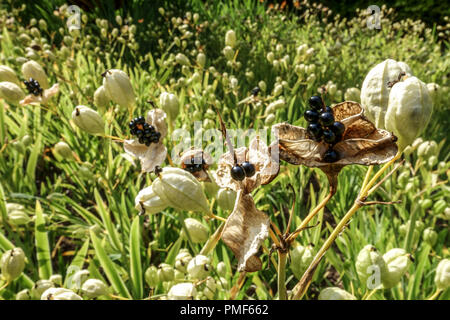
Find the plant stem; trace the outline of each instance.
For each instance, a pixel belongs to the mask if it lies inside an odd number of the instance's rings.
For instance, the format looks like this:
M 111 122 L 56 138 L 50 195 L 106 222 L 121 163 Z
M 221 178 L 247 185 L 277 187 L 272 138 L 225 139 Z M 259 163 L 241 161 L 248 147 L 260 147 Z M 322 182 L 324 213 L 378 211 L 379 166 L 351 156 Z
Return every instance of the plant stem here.
M 223 229 L 225 225 L 225 223 L 222 223 L 222 224 L 216 231 L 208 240 L 204 246 L 201 250 L 199 254 L 207 256 L 210 252 L 214 249 L 218 242 L 221 237 Z
M 286 282 L 286 272 L 285 272 L 287 253 L 280 250 L 278 250 L 278 274 L 277 278 L 278 292 L 278 299 L 281 300 L 287 300 L 287 294 L 285 282 Z
M 442 291 L 443 290 L 437 289 L 435 293 L 429 298 L 426 300 L 435 300 L 439 295 Z

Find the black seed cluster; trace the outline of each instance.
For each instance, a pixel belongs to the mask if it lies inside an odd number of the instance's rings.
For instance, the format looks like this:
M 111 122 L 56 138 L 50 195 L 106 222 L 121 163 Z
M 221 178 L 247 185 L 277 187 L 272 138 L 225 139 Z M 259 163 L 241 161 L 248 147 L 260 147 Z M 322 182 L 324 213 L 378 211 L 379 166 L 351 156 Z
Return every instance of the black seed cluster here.
M 251 90 L 251 94 L 254 96 L 257 96 L 259 94 L 260 90 L 261 89 L 257 86 L 255 87 Z
M 29 93 L 34 95 L 37 96 L 42 95 L 43 91 L 43 90 L 37 80 L 31 78 L 27 81 L 23 81 Z
M 155 130 L 153 126 L 145 122 L 144 116 L 140 116 L 140 117 L 133 119 L 129 124 L 130 129 L 130 133 L 138 138 L 139 143 L 144 144 L 149 147 L 151 143 L 156 143 L 159 141 L 161 134 Z
M 245 177 L 252 177 L 256 172 L 254 165 L 247 161 L 246 161 L 241 164 L 236 164 L 232 167 L 230 172 L 231 176 L 234 180 L 241 181 L 245 179 Z
M 322 141 L 329 144 L 330 148 L 324 153 L 324 162 L 335 162 L 339 160 L 339 155 L 336 151 L 332 149 L 332 146 L 342 140 L 342 137 L 345 130 L 344 124 L 338 121 L 335 121 L 332 109 L 328 106 L 325 105 L 321 97 L 317 96 L 312 96 L 309 100 L 309 105 L 311 109 L 305 111 L 304 116 L 308 123 L 307 131 L 309 136 L 314 140 L 319 142 Z
M 202 163 L 195 163 L 196 158 L 194 157 L 193 156 L 190 160 L 190 163 L 185 163 L 184 170 L 189 171 L 187 172 L 193 173 L 198 172 L 203 170 L 206 164 L 205 160 L 202 157 Z

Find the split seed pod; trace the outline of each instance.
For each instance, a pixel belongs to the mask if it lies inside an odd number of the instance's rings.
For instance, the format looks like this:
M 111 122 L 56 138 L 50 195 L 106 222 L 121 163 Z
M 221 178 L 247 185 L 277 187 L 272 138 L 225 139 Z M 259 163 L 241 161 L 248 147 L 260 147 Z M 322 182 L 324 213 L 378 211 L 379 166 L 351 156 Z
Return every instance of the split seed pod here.
M 104 134 L 104 128 L 105 126 L 103 118 L 94 110 L 86 106 L 81 105 L 76 107 L 72 114 L 72 119 L 75 124 L 81 129 L 86 132 L 95 135 L 100 134 Z
M 191 149 L 186 151 L 180 156 L 181 168 L 191 173 L 198 180 L 204 182 L 213 182 L 210 177 L 207 171 L 209 166 L 213 164 L 213 159 L 209 153 L 205 152 L 201 149 Z M 201 170 L 194 170 L 189 171 L 190 167 L 192 168 L 192 165 L 197 165 L 201 166 Z M 194 160 L 194 163 L 191 161 Z
M 131 110 L 135 103 L 135 96 L 131 82 L 128 76 L 124 71 L 117 69 L 112 69 L 106 71 L 103 75 L 103 85 L 106 91 L 106 93 L 111 99 L 115 103 L 119 104 L 122 108 L 126 109 Z

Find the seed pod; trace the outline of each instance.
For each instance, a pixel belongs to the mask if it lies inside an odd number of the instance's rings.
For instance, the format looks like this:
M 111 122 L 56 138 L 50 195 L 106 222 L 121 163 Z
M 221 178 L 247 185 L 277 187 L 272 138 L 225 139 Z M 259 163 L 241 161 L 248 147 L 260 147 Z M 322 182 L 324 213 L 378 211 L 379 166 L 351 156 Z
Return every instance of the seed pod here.
M 234 31 L 232 30 L 228 30 L 225 36 L 225 45 L 227 46 L 231 46 L 229 47 L 234 48 L 236 44 L 236 35 Z
M 444 259 L 442 260 L 441 260 L 436 269 L 435 282 L 436 285 L 439 290 L 445 290 L 450 287 L 450 259 Z
M 258 82 L 258 86 L 261 90 L 261 91 L 265 92 L 267 88 L 267 87 L 266 83 L 262 80 Z
M 173 207 L 177 209 L 191 211 L 198 211 L 208 213 L 209 211 L 209 206 L 200 183 L 195 178 L 193 175 L 180 168 L 164 167 L 160 175 L 152 184 L 154 192 L 164 201 L 168 203 Z
M 267 116 L 270 114 L 275 112 L 276 110 L 281 109 L 285 106 L 285 102 L 284 98 L 281 98 L 275 101 L 274 101 L 268 105 L 265 111 L 264 115 Z
M 20 291 L 16 294 L 16 300 L 31 300 L 31 296 L 30 291 L 29 289 L 25 289 Z
M 221 188 L 217 193 L 217 200 L 218 204 L 222 210 L 230 211 L 234 208 L 236 200 L 237 195 L 236 191 L 233 190 L 228 188 Z
M 209 275 L 211 267 L 210 266 L 210 259 L 207 257 L 203 255 L 196 255 L 189 263 L 187 269 L 187 271 L 191 279 L 196 279 L 201 280 L 205 278 Z
M 31 219 L 27 213 L 23 211 L 15 210 L 8 212 L 8 220 L 12 225 L 16 226 L 20 226 L 25 225 L 29 222 L 31 221 Z
M 141 190 L 138 194 L 135 199 L 135 208 L 140 211 L 146 214 L 153 214 L 158 213 L 164 210 L 169 204 L 163 200 L 153 191 L 153 187 L 149 186 Z
M 361 93 L 360 89 L 354 87 L 352 88 L 348 88 L 345 93 L 344 96 L 345 100 L 347 101 L 351 101 L 360 102 L 361 98 Z
M 438 84 L 434 83 L 429 83 L 425 86 L 427 86 L 428 91 L 433 103 L 433 106 L 436 107 L 440 104 L 441 100 L 442 92 L 441 88 Z
M 73 155 L 73 153 L 69 145 L 66 143 L 62 141 L 61 141 L 54 145 L 54 153 L 58 154 L 56 155 L 58 156 L 65 160 L 66 160 L 70 161 L 75 159 Z
M 110 97 L 113 102 L 120 105 L 122 108 L 130 110 L 135 103 L 135 96 L 132 85 L 128 76 L 124 71 L 117 69 L 107 70 L 104 74 L 103 83 L 107 96 Z
M 174 270 L 172 266 L 168 264 L 164 263 L 163 263 L 159 265 L 157 273 L 158 275 L 159 280 L 163 282 L 168 282 L 173 280 L 174 278 Z
M 359 278 L 361 282 L 362 286 L 366 287 L 368 280 L 371 275 L 379 273 L 381 279 L 373 279 L 375 280 L 379 280 L 383 279 L 384 275 L 387 271 L 387 267 L 385 261 L 381 255 L 373 245 L 366 245 L 359 253 L 357 257 L 355 265 Z
M 3 81 L 14 83 L 18 85 L 20 84 L 20 83 L 14 70 L 7 66 L 3 65 L 1 65 L 0 68 L 0 82 L 5 82 Z
M 373 122 L 374 122 L 377 128 L 385 129 L 385 114 L 388 108 L 389 98 L 391 89 L 388 85 L 389 82 L 397 81 L 401 73 L 406 71 L 401 67 L 405 68 L 405 65 L 400 65 L 394 60 L 388 59 L 380 63 L 370 70 L 364 80 L 361 91 L 361 103 L 365 111 L 365 115 Z
M 297 279 L 301 279 L 304 273 L 312 261 L 314 257 L 314 253 L 311 246 L 307 246 L 297 245 L 291 251 L 291 262 L 290 267 L 294 275 Z
M 225 57 L 228 61 L 232 61 L 234 57 L 234 53 L 235 53 L 232 47 L 228 46 L 227 46 L 222 50 L 224 51 L 222 51 Z
M 389 96 L 388 108 L 385 117 L 385 126 L 387 130 L 393 132 L 398 138 L 398 145 L 400 150 L 403 150 L 407 145 L 411 144 L 414 140 L 426 126 L 431 118 L 432 108 L 432 103 L 425 84 L 415 77 L 409 77 L 405 81 L 397 83 L 393 86 Z
M 150 288 L 154 288 L 159 284 L 158 269 L 154 266 L 150 266 L 145 272 L 145 280 L 148 285 Z
M 201 53 L 198 53 L 196 60 L 199 65 L 203 68 L 204 68 L 206 61 L 206 55 L 204 53 L 200 52 Z
M 348 292 L 340 288 L 336 287 L 329 287 L 322 290 L 319 295 L 318 300 L 356 300 L 356 297 L 351 294 Z
M 22 273 L 24 269 L 25 265 L 25 254 L 21 248 L 13 248 L 13 249 L 6 251 L 2 256 L 0 261 L 2 274 L 3 278 L 8 282 L 12 281 L 19 277 Z
M 184 221 L 187 231 L 193 243 L 203 243 L 207 241 L 209 233 L 207 228 L 199 221 L 193 218 L 188 218 L 184 220 Z M 185 230 L 183 229 L 181 234 L 182 238 L 187 239 L 187 237 L 184 233 Z
M 429 227 L 430 228 L 426 228 L 423 233 L 423 237 L 424 241 L 428 243 L 432 248 L 436 243 L 438 236 L 437 232 L 436 231 L 435 232 L 433 228 Z
M 434 141 L 426 141 L 419 145 L 419 147 L 417 149 L 417 153 L 419 157 L 425 159 L 425 160 L 431 158 L 429 157 L 438 155 L 438 146 L 436 142 Z
M 443 213 L 447 206 L 447 204 L 445 200 L 443 199 L 439 199 L 441 200 L 436 201 L 433 206 L 432 210 L 434 215 L 438 215 L 442 213 Z
M 387 266 L 387 272 L 382 273 L 382 281 L 384 289 L 389 289 L 393 287 L 399 283 L 402 277 L 408 269 L 412 261 L 411 255 L 403 249 L 399 248 L 393 248 L 383 255 L 383 258 Z
M 47 76 L 44 70 L 41 65 L 36 62 L 32 60 L 30 60 L 22 65 L 21 71 L 25 79 L 33 78 L 33 79 L 37 80 L 39 84 L 42 89 L 48 89 L 49 87 Z
M 180 53 L 178 53 L 175 57 L 176 62 L 180 64 L 180 65 L 189 66 L 190 66 L 190 64 L 189 60 L 184 54 Z
M 184 249 L 181 249 L 179 253 L 177 255 L 175 259 L 175 268 L 180 271 L 184 273 L 186 273 L 188 264 L 192 258 L 192 257 L 188 250 Z
M 273 52 L 268 52 L 266 56 L 266 57 L 268 61 L 268 62 L 272 64 L 274 62 L 275 56 Z
M 191 283 L 180 283 L 171 287 L 168 293 L 167 298 L 170 300 L 193 300 L 194 298 L 197 294 L 196 290 L 193 284 Z
M 275 122 L 276 118 L 275 114 L 271 113 L 270 115 L 269 113 L 265 120 L 264 124 L 267 126 L 269 126 L 273 124 Z
M 107 295 L 108 293 L 108 289 L 105 283 L 100 280 L 96 279 L 87 279 L 83 284 L 81 290 L 83 294 L 84 295 L 90 299 L 100 297 L 98 296 Z
M 163 110 L 167 113 L 172 120 L 176 119 L 179 113 L 179 101 L 176 95 L 166 92 L 162 92 L 159 98 L 160 105 Z
M 94 94 L 94 104 L 98 109 L 102 110 L 106 109 L 109 104 L 110 99 L 108 95 L 104 86 L 103 85 L 98 88 L 97 89 Z
M 104 129 L 105 125 L 103 119 L 98 112 L 84 105 L 81 105 L 76 107 L 72 114 L 72 119 L 75 124 L 81 129 L 86 132 L 94 135 L 99 134 L 104 134 Z
M 422 199 L 424 200 L 419 200 L 419 202 L 418 202 L 420 207 L 424 210 L 426 210 L 432 207 L 433 203 L 434 202 L 430 199 Z
M 40 299 L 43 300 L 83 300 L 81 297 L 71 290 L 63 288 L 49 288 L 43 292 Z
M 216 267 L 217 272 L 219 276 L 224 277 L 227 273 L 227 271 L 226 264 L 222 261 L 218 263 Z
M 20 87 L 16 84 L 12 82 L 2 81 L 4 82 L 0 82 L 0 98 L 2 98 L 9 102 L 16 104 L 21 100 L 25 98 L 25 94 Z
M 214 299 L 216 290 L 217 288 L 216 282 L 213 278 L 209 276 L 206 280 L 205 283 L 205 287 L 203 291 L 203 294 L 208 298 L 206 299 L 212 300 Z
M 57 285 L 61 286 L 62 284 L 62 275 L 58 274 L 54 274 L 49 277 L 49 280 L 53 282 L 56 286 Z
M 38 280 L 32 288 L 31 293 L 32 297 L 35 299 L 40 299 L 42 295 L 43 292 L 50 288 L 54 288 L 56 286 L 55 285 L 52 281 L 43 279 L 44 280 Z

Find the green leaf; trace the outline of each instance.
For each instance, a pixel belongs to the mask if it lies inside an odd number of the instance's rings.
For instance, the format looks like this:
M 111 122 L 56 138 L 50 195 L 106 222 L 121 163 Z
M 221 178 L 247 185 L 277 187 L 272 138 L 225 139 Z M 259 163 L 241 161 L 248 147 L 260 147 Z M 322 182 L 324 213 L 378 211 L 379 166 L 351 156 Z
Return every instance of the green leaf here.
M 183 239 L 180 236 L 169 251 L 169 252 L 165 261 L 165 263 L 172 265 L 174 265 L 176 256 L 180 250 Z
M 141 255 L 140 248 L 141 244 L 140 227 L 140 217 L 136 216 L 131 225 L 130 240 L 129 250 L 130 252 L 130 263 L 131 279 L 133 286 L 133 294 L 134 298 L 139 299 L 143 298 L 143 279 L 142 272 Z
M 64 286 L 66 286 L 68 280 L 70 275 L 69 274 L 71 270 L 81 270 L 83 267 L 85 260 L 89 247 L 90 239 L 88 238 L 84 243 L 82 247 L 78 251 L 68 268 L 67 267 L 68 272 L 66 275 L 64 282 Z
M 35 233 L 36 255 L 37 255 L 38 269 L 40 279 L 48 279 L 52 274 L 52 268 L 50 250 L 48 239 L 48 235 L 46 229 L 45 222 L 41 205 L 37 199 L 35 213 L 36 211 Z
M 114 248 L 120 251 L 122 251 L 122 246 L 118 238 L 117 232 L 113 225 L 109 212 L 105 209 L 104 203 L 97 189 L 95 189 L 94 194 L 95 199 L 97 204 L 97 210 L 100 215 L 104 225 L 107 231 L 109 239 L 110 239 Z

